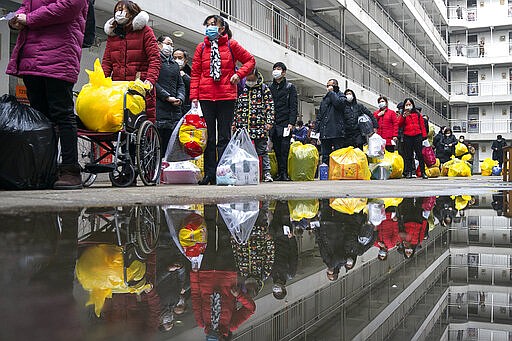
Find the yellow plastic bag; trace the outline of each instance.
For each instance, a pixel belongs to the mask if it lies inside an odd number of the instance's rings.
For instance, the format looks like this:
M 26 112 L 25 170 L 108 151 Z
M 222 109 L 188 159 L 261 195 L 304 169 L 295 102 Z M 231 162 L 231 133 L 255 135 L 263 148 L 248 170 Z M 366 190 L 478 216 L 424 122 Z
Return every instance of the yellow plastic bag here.
M 290 214 L 291 221 L 299 221 L 305 218 L 308 219 L 314 218 L 317 214 L 319 209 L 319 201 L 316 199 L 309 199 L 305 200 L 288 200 L 288 206 Z
M 310 144 L 303 145 L 301 142 L 297 141 L 291 144 L 288 159 L 288 174 L 292 181 L 313 181 L 314 179 L 319 158 L 319 154 L 317 148 Z
M 459 161 L 461 162 L 455 162 L 450 166 L 448 168 L 448 176 L 451 177 L 470 177 L 471 175 L 471 169 L 469 165 L 465 162 L 463 161 Z
M 330 207 L 335 210 L 339 212 L 351 215 L 360 212 L 366 208 L 367 198 L 330 198 Z
M 440 166 L 440 162 L 439 158 L 436 158 L 436 162 L 433 167 L 435 167 L 439 168 Z
M 202 153 L 200 156 L 195 159 L 194 159 L 190 161 L 194 164 L 201 170 L 201 173 L 204 177 L 204 157 Z
M 200 215 L 196 213 L 191 213 L 184 219 L 182 223 L 182 227 L 179 232 L 179 240 L 180 244 L 183 248 L 187 257 L 196 257 L 203 253 L 206 249 L 207 243 L 207 231 L 206 224 L 204 218 Z
M 106 298 L 111 298 L 113 293 L 132 293 L 139 294 L 145 290 L 151 289 L 152 285 L 145 282 L 146 264 L 136 260 L 133 261 L 126 270 L 126 280 L 124 276 L 124 265 L 123 252 L 122 248 L 115 245 L 105 244 L 100 244 L 89 246 L 81 255 L 76 264 L 75 272 L 78 280 L 84 289 L 90 293 L 86 306 L 94 305 L 95 314 L 99 317 Z M 137 281 L 134 286 L 129 286 L 125 283 Z
M 387 164 L 391 165 L 391 170 L 390 179 L 397 179 L 401 178 L 404 168 L 404 162 L 403 157 L 399 155 L 397 151 L 391 152 L 385 151 L 384 157 L 381 159 L 373 158 L 369 159 L 371 163 L 380 163 Z
M 441 168 L 441 175 L 443 176 L 447 176 L 448 174 L 449 167 L 453 165 L 456 162 L 462 162 L 462 161 L 457 159 L 452 156 L 452 159 L 444 163 L 443 164 Z
M 455 147 L 455 156 L 458 157 L 459 157 L 467 153 L 468 153 L 468 148 L 465 144 L 458 142 Z
M 463 155 L 461 159 L 462 160 L 468 162 L 472 160 L 473 159 L 473 155 L 468 153 L 468 154 Z
M 439 167 L 436 167 L 434 166 L 430 168 L 425 168 L 425 172 L 428 177 L 431 178 L 435 178 L 439 177 L 441 172 L 440 171 Z
M 498 165 L 498 161 L 494 160 L 493 160 L 490 158 L 486 158 L 483 162 L 480 168 L 481 168 L 481 174 L 484 176 L 490 176 L 492 173 L 492 169 L 493 167 Z
M 463 195 L 455 197 L 453 196 L 451 196 L 452 201 L 454 198 L 455 202 L 455 208 L 458 210 L 462 210 L 467 207 L 468 203 L 473 199 L 472 196 L 468 195 Z
M 117 132 L 122 128 L 123 118 L 123 98 L 128 89 L 133 89 L 143 96 L 127 94 L 126 105 L 127 109 L 136 116 L 145 110 L 145 91 L 149 89 L 149 85 L 147 85 L 138 79 L 134 81 L 114 81 L 109 77 L 105 77 L 99 59 L 96 59 L 94 66 L 94 71 L 86 70 L 89 76 L 89 82 L 83 86 L 76 100 L 76 110 L 80 119 L 88 130 L 103 132 Z
M 278 173 L 278 167 L 276 155 L 274 151 L 268 153 L 270 162 L 270 168 L 271 166 L 270 172 L 272 177 L 275 178 L 277 177 Z
M 370 180 L 371 174 L 369 170 L 366 154 L 362 151 L 360 149 L 351 146 L 334 151 L 330 154 L 329 173 L 329 180 Z
M 377 200 L 382 200 L 384 204 L 385 208 L 392 207 L 397 207 L 403 200 L 403 198 L 381 198 Z

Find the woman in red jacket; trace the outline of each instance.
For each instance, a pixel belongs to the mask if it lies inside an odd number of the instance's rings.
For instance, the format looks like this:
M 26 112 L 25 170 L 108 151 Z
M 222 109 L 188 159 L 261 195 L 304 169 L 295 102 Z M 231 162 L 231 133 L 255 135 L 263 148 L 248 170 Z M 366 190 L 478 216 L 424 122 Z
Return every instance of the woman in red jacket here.
M 156 99 L 154 85 L 158 79 L 161 64 L 160 51 L 153 31 L 147 24 L 149 20 L 149 16 L 146 12 L 142 11 L 138 5 L 131 1 L 122 0 L 117 2 L 114 8 L 114 12 L 115 16 L 107 21 L 104 27 L 105 32 L 108 35 L 106 47 L 102 62 L 102 67 L 106 76 L 111 78 L 115 81 L 131 81 L 136 79 L 138 73 L 140 73 L 140 79 L 151 86 L 151 90 L 146 97 L 146 113 L 147 117 L 150 121 L 154 122 L 156 118 Z
M 190 100 L 194 106 L 200 101 L 204 117 L 206 121 L 208 137 L 206 149 L 204 155 L 204 177 L 199 183 L 200 185 L 215 184 L 217 157 L 220 159 L 231 137 L 231 129 L 237 95 L 237 83 L 249 73 L 255 66 L 255 58 L 235 41 L 231 39 L 232 35 L 227 22 L 221 17 L 217 15 L 209 15 L 203 23 L 206 28 L 204 41 L 198 44 L 193 59 L 190 86 Z M 237 60 L 243 64 L 239 69 L 235 70 Z M 217 140 L 217 152 L 214 148 Z
M 388 99 L 381 95 L 378 99 L 379 110 L 374 112 L 374 116 L 378 122 L 377 134 L 386 140 L 386 150 L 390 152 L 394 152 L 398 139 L 397 140 L 398 132 L 398 118 L 396 112 L 388 108 Z
M 428 178 L 425 172 L 425 166 L 422 154 L 422 141 L 427 138 L 427 133 L 423 118 L 420 113 L 416 110 L 414 102 L 411 98 L 406 98 L 404 101 L 404 112 L 399 118 L 398 126 L 403 127 L 404 141 L 404 150 L 403 154 L 404 162 L 404 174 L 406 178 L 411 178 L 414 170 L 412 167 L 414 157 L 414 153 L 416 153 L 416 158 L 418 159 L 420 168 L 422 174 L 422 178 L 426 179 Z

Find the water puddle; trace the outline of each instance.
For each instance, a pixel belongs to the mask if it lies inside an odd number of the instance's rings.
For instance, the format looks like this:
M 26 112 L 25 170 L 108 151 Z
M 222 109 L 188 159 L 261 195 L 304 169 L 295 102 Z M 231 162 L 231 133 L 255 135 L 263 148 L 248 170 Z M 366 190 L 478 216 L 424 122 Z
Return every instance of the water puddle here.
M 231 203 L 87 208 L 57 212 L 0 214 L 0 278 L 2 286 L 0 339 L 120 339 L 139 340 L 176 338 L 180 340 L 261 340 L 442 339 L 455 340 L 512 339 L 512 239 L 509 203 L 510 191 L 476 196 L 441 196 L 402 198 L 345 198 L 235 202 Z

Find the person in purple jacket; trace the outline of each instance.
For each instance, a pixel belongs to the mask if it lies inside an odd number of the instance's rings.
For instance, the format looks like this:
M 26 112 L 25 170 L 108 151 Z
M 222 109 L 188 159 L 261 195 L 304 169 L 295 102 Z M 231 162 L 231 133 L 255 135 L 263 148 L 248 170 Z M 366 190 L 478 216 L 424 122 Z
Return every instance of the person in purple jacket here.
M 78 78 L 83 39 L 88 8 L 88 0 L 24 0 L 16 15 L 8 22 L 11 28 L 19 31 L 17 42 L 5 73 L 23 78 L 31 106 L 40 111 L 54 123 L 58 129 L 60 137 L 62 156 L 62 163 L 59 170 L 59 176 L 54 185 L 54 189 L 78 189 L 82 188 L 80 169 L 77 158 L 77 130 L 73 99 L 72 89 Z

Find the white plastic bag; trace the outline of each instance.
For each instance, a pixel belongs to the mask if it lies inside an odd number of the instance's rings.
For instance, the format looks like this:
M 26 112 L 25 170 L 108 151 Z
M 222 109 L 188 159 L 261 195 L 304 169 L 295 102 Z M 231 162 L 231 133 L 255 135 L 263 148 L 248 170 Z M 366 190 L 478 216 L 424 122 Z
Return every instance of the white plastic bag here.
M 431 146 L 428 140 L 424 140 L 422 143 L 422 146 L 425 147 L 429 147 Z
M 251 202 L 239 203 L 218 204 L 217 207 L 225 223 L 233 237 L 238 244 L 245 244 L 249 238 L 259 213 L 259 201 L 249 201 Z
M 367 155 L 370 157 L 374 158 L 378 158 L 380 159 L 384 157 L 386 144 L 386 140 L 384 139 L 379 135 L 375 133 L 370 137 L 369 136 Z
M 240 185 L 259 184 L 259 159 L 254 146 L 245 128 L 237 130 L 232 137 L 225 150 L 218 164 L 216 172 L 216 179 L 217 185 Z
M 374 226 L 379 226 L 386 218 L 385 210 L 385 206 L 383 202 L 372 202 L 368 204 L 368 221 Z

